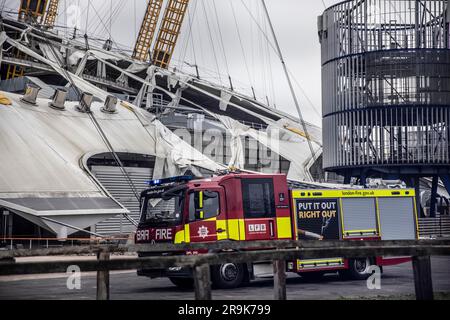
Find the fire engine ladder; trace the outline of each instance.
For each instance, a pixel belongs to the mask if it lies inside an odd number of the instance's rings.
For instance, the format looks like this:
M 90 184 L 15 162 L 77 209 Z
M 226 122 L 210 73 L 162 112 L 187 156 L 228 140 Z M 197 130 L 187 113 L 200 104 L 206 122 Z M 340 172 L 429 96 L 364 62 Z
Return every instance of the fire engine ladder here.
M 164 16 L 162 21 L 157 40 L 154 47 L 152 61 L 154 65 L 163 68 L 168 68 L 174 51 L 188 5 L 189 0 L 169 0 L 165 10 Z
M 163 0 L 150 0 L 147 7 L 146 11 L 140 30 L 135 46 L 133 54 L 133 58 L 137 59 L 141 61 L 145 61 L 149 60 L 149 53 L 156 29 L 157 25 L 163 2 Z
M 47 10 L 47 11 L 44 22 L 45 27 L 52 28 L 55 24 L 56 19 L 58 10 L 59 0 L 49 0 L 49 4 Z

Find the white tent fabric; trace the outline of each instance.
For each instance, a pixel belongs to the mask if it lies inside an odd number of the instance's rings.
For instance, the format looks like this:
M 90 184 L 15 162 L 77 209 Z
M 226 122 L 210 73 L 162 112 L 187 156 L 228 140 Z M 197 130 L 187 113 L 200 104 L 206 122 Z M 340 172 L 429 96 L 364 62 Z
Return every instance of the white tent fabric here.
M 110 151 L 100 136 L 88 115 L 76 111 L 76 103 L 66 102 L 66 111 L 58 111 L 48 107 L 49 100 L 38 99 L 37 107 L 22 103 L 18 95 L 4 93 L 13 102 L 12 106 L 0 106 L 0 148 L 6 151 L 0 154 L 0 202 L 18 198 L 81 197 L 109 197 L 108 193 L 88 171 L 86 163 L 89 156 Z M 216 115 L 199 106 L 220 121 L 231 136 L 231 159 L 227 165 L 243 169 L 245 165 L 245 152 L 241 137 L 250 137 L 291 162 L 288 178 L 295 180 L 312 180 L 309 170 L 312 158 L 307 142 L 298 123 L 286 116 L 277 122 L 231 102 L 231 98 L 236 95 L 223 88 L 219 97 L 195 85 L 191 77 L 135 62 L 124 70 L 114 63 L 122 59 L 120 55 L 100 50 L 84 51 L 66 47 L 71 63 L 80 65 L 75 75 L 60 67 L 63 55 L 49 44 L 42 43 L 43 56 L 1 32 L 0 45 L 6 41 L 14 47 L 40 62 L 48 65 L 83 92 L 89 92 L 102 101 L 108 97 L 108 93 L 83 79 L 81 75 L 87 60 L 95 60 L 120 72 L 124 81 L 128 78 L 141 82 L 142 88 L 137 98 L 138 106 L 146 94 L 152 93 L 156 87 L 172 98 L 169 107 L 177 107 L 182 99 L 182 92 L 188 87 L 217 101 L 221 110 L 226 110 L 229 105 L 258 117 L 268 125 L 267 131 L 257 131 L 229 117 Z M 149 113 L 129 103 L 120 101 L 117 114 L 106 114 L 100 111 L 103 102 L 93 102 L 92 107 L 93 113 L 115 151 L 156 156 L 154 179 L 176 175 L 197 167 L 212 171 L 227 168 L 224 164 L 216 163 L 177 136 Z M 69 221 L 75 226 L 83 228 L 97 219 L 108 217 L 108 211 L 92 211 L 89 218 L 67 212 L 54 218 Z M 36 210 L 20 208 L 16 205 L 14 209 L 29 220 L 34 220 L 58 233 L 60 227 L 39 219 L 47 214 Z M 308 133 L 313 142 L 314 152 L 319 156 L 321 148 L 320 131 L 312 127 Z M 175 94 L 157 85 L 156 75 L 167 77 L 168 88 L 178 88 Z M 110 215 L 128 211 L 121 206 L 110 211 Z M 134 74 L 146 69 L 148 77 L 144 80 Z M 275 112 L 247 100 L 257 109 L 266 112 Z
M 186 154 L 189 149 L 192 149 L 189 155 L 193 155 L 195 159 L 191 159 L 181 156 L 177 156 L 178 162 L 180 165 L 184 165 L 188 162 L 203 163 L 203 162 L 207 165 L 206 169 L 212 169 L 214 166 L 216 169 L 223 168 L 223 166 L 218 164 L 212 165 L 212 161 L 199 152 L 194 149 L 190 146 L 186 144 L 175 143 L 173 146 L 170 146 L 170 151 L 174 153 L 178 152 L 178 155 Z M 80 90 L 84 92 L 89 92 L 101 100 L 105 100 L 108 95 L 108 93 L 73 74 L 70 74 L 71 79 Z M 7 41 L 20 50 L 37 59 L 50 65 L 65 78 L 69 74 L 61 68 L 55 63 L 35 53 L 31 50 L 25 47 L 19 43 L 7 37 Z M 143 119 L 149 120 L 149 115 L 143 114 L 139 108 L 127 103 L 127 107 L 133 111 L 133 112 L 140 121 Z M 162 133 L 164 137 L 168 137 L 177 141 L 180 139 L 164 126 L 164 132 Z M 163 126 L 161 125 L 156 127 L 160 130 Z M 182 147 L 178 151 L 178 146 Z M 100 61 L 106 62 L 100 58 Z M 149 125 L 148 121 L 145 125 Z M 97 55 L 97 52 L 92 53 Z
M 244 160 L 244 149 L 242 145 L 241 137 L 249 136 L 257 141 L 269 149 L 290 161 L 291 165 L 290 170 L 288 174 L 288 178 L 300 181 L 304 180 L 309 181 L 313 181 L 312 177 L 308 170 L 309 164 L 312 158 L 306 138 L 300 137 L 296 137 L 295 141 L 288 141 L 281 139 L 280 133 L 276 128 L 269 131 L 258 131 L 242 124 L 235 120 L 225 116 L 216 115 L 216 117 L 227 129 L 233 137 L 231 146 L 232 150 L 232 159 L 229 165 L 234 167 L 243 168 Z M 316 155 L 320 153 L 321 148 L 318 144 L 314 143 L 313 144 Z
M 8 203 L 17 199 L 43 199 L 84 197 L 89 198 L 103 198 L 108 195 L 86 170 L 86 155 L 106 152 L 110 151 L 101 137 L 89 116 L 76 110 L 77 103 L 66 102 L 66 111 L 55 110 L 49 107 L 50 100 L 38 99 L 36 107 L 22 102 L 19 95 L 8 93 L 2 93 L 13 102 L 11 106 L 0 105 L 0 148 L 5 151 L 0 154 L 0 198 L 4 206 L 30 219 L 40 220 L 42 225 L 58 233 L 61 228 L 42 220 L 48 213 Z M 101 112 L 102 102 L 94 102 L 90 108 L 115 152 L 137 153 L 156 156 L 165 160 L 166 174 L 175 174 L 190 166 L 196 166 L 212 171 L 224 169 L 223 165 L 214 162 L 179 138 L 151 115 L 128 103 L 121 102 L 115 115 Z M 30 56 L 50 66 L 62 76 L 73 82 L 80 91 L 92 93 L 96 98 L 105 101 L 108 93 L 77 76 L 66 71 L 59 67 L 53 50 L 47 51 L 48 58 L 41 56 L 18 42 L 9 38 L 3 31 L 0 35 L 0 43 L 5 41 Z M 129 212 L 119 205 L 115 209 L 103 210 L 94 210 L 88 218 L 75 212 L 70 220 L 74 227 L 84 228 L 110 216 Z M 66 210 L 51 218 L 58 220 L 71 215 L 71 210 Z M 155 174 L 165 175 L 164 171 Z M 77 230 L 71 229 L 69 234 Z

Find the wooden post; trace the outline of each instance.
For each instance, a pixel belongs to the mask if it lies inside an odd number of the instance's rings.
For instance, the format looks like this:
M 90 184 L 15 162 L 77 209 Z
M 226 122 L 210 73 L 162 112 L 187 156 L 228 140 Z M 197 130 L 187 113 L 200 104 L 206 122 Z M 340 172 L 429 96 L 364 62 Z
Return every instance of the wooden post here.
M 413 267 L 415 287 L 416 299 L 419 300 L 432 300 L 434 299 L 432 282 L 431 263 L 429 256 L 418 256 L 413 258 L 413 262 L 412 260 Z
M 206 264 L 194 267 L 193 271 L 195 291 L 195 300 L 212 300 L 211 291 L 210 266 Z
M 105 270 L 107 271 L 97 271 L 97 300 L 109 300 L 110 298 L 110 288 L 109 284 L 110 280 L 109 275 L 109 270 Z M 97 259 L 100 263 L 102 261 L 106 261 L 110 260 L 110 252 L 100 251 L 97 255 Z
M 16 259 L 13 257 L 3 257 L 5 258 L 0 258 L 0 265 L 3 264 L 12 264 L 16 263 Z
M 287 297 L 286 292 L 286 262 L 283 260 L 278 260 L 273 262 L 274 276 L 274 299 L 277 300 L 286 300 Z

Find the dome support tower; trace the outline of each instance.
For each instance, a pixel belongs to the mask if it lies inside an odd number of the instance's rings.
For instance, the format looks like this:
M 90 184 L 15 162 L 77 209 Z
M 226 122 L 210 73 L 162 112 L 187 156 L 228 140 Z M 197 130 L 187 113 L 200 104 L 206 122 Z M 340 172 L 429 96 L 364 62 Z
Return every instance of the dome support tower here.
M 419 179 L 427 177 L 432 181 L 432 202 L 436 197 L 436 192 L 439 181 L 450 191 L 450 8 L 448 0 L 425 1 L 411 0 L 347 0 L 328 8 L 318 20 L 319 36 L 321 42 L 324 149 L 324 169 L 344 176 L 347 183 L 353 178 L 357 178 L 364 185 L 367 178 L 400 179 L 419 190 Z M 434 215 L 434 205 L 429 208 Z

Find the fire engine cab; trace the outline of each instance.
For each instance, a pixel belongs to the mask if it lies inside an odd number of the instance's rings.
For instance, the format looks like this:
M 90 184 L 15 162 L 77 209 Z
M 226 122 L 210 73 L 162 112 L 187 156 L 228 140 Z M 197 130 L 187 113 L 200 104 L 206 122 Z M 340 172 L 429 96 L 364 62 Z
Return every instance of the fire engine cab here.
M 303 239 L 336 240 L 375 240 L 416 239 L 418 235 L 415 194 L 413 189 L 329 189 L 303 184 L 295 188 L 289 187 L 286 175 L 278 174 L 261 174 L 229 173 L 210 178 L 197 180 L 187 176 L 151 181 L 149 189 L 142 192 L 140 201 L 141 217 L 135 238 L 136 243 L 197 243 L 228 240 L 239 241 Z M 395 264 L 408 261 L 407 257 L 388 260 L 382 257 L 368 257 L 364 259 L 344 259 L 337 257 L 325 257 L 317 260 L 287 261 L 287 270 L 308 278 L 313 278 L 328 272 L 339 272 L 344 275 L 356 279 L 365 279 L 368 275 L 368 270 L 371 265 L 382 265 Z M 270 275 L 272 269 L 271 262 L 263 262 L 248 264 L 235 264 L 231 263 L 211 267 L 212 284 L 220 288 L 234 288 L 256 277 Z M 182 287 L 192 286 L 193 282 L 190 269 L 174 267 L 166 269 L 137 270 L 139 275 L 151 277 L 167 277 L 176 285 Z M 178 254 L 201 254 L 202 252 L 181 252 Z M 139 252 L 140 257 L 151 255 L 146 252 Z

